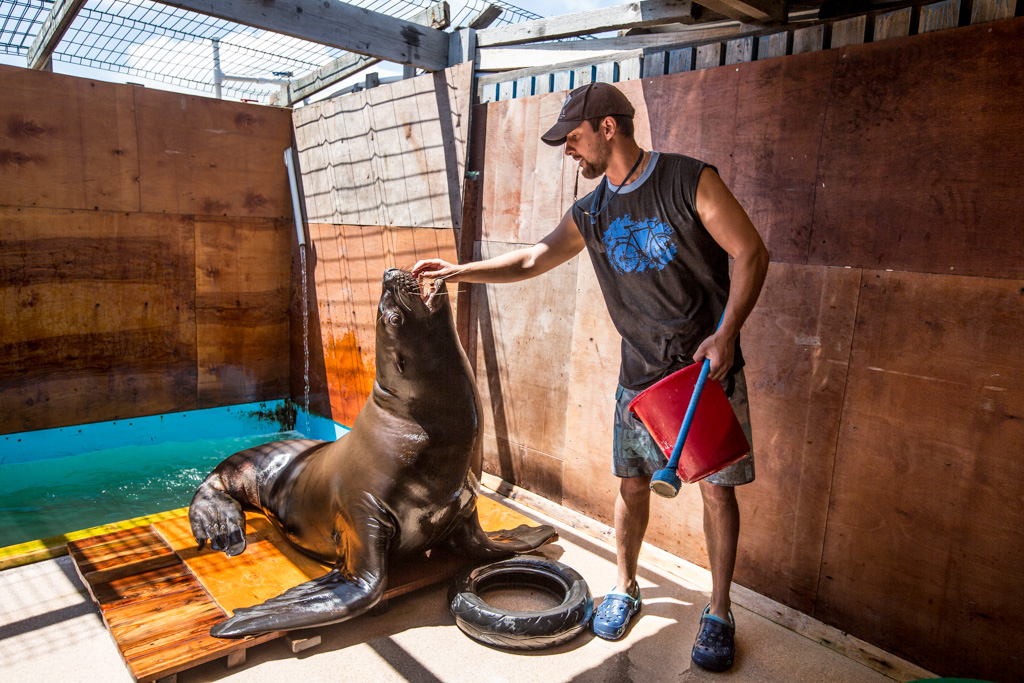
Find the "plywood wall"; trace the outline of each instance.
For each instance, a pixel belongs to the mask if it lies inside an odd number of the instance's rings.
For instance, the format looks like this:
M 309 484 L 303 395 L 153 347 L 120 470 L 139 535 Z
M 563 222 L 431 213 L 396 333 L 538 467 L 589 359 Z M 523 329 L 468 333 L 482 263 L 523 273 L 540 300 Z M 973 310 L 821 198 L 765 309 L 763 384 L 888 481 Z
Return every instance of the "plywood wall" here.
M 311 410 L 350 426 L 371 392 L 375 369 L 375 324 L 383 273 L 387 268 L 410 268 L 421 258 L 440 257 L 453 262 L 458 260 L 469 122 L 472 64 L 465 64 L 296 109 L 293 120 L 310 245 L 305 266 L 306 296 L 298 294 L 293 303 L 291 394 L 305 402 L 308 389 Z M 300 291 L 304 264 L 293 259 L 292 276 Z
M 281 154 L 290 143 L 289 112 L 10 67 L 0 67 L 5 92 L 0 112 L 0 434 L 283 397 L 288 395 L 290 202 Z
M 1024 451 L 1024 348 L 1018 339 L 1024 318 L 1024 221 L 1018 207 L 1024 140 L 1016 131 L 1024 98 L 1023 19 L 1012 19 L 978 26 L 619 84 L 638 108 L 640 144 L 704 159 L 716 165 L 764 236 L 773 258 L 761 300 L 742 331 L 757 461 L 757 482 L 738 490 L 743 519 L 736 581 L 941 674 L 1024 681 L 1022 621 L 1024 571 L 1022 459 Z M 611 419 L 620 347 L 585 255 L 532 282 L 472 288 L 473 355 L 485 404 L 485 468 L 503 478 L 610 524 L 617 481 L 610 475 Z M 573 168 L 536 138 L 558 113 L 564 92 L 479 106 L 474 109 L 471 170 L 481 171 L 475 257 L 486 257 L 534 242 L 548 232 L 572 201 Z M 648 540 L 695 562 L 706 564 L 699 495 L 693 486 L 673 500 L 655 499 Z

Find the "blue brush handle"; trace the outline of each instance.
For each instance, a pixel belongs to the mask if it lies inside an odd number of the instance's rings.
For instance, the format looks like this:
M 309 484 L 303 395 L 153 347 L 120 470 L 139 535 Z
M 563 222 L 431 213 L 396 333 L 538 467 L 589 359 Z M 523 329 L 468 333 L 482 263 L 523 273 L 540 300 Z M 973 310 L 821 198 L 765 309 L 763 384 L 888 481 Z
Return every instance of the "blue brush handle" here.
M 697 380 L 673 450 L 665 469 L 673 472 L 677 469 L 681 454 L 689 431 L 703 390 L 710 371 L 710 359 L 705 358 Z M 716 333 L 724 318 L 724 312 L 716 328 Z

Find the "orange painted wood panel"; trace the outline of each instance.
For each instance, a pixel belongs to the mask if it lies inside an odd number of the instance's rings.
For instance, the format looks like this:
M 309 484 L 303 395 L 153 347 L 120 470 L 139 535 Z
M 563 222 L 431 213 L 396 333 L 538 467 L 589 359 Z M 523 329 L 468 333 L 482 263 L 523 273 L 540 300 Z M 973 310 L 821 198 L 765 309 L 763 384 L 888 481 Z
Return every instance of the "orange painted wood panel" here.
M 737 490 L 742 522 L 736 580 L 741 584 L 806 613 L 813 613 L 818 588 L 821 551 L 824 540 L 834 460 L 861 281 L 860 270 L 772 263 L 759 301 L 742 330 L 757 481 Z
M 313 246 L 309 287 L 316 300 L 310 302 L 319 318 L 319 333 L 332 418 L 350 426 L 370 394 L 375 371 L 375 328 L 383 275 L 387 268 L 410 268 L 420 259 L 434 257 L 456 262 L 458 252 L 453 231 L 427 228 L 406 228 L 371 226 L 340 226 L 313 223 L 308 227 Z
M 153 524 L 156 531 L 177 554 L 222 608 L 231 615 L 239 607 L 251 606 L 276 596 L 290 588 L 327 573 L 328 567 L 302 554 L 286 541 L 262 514 L 247 514 L 246 535 L 247 548 L 243 554 L 230 558 L 208 547 L 199 552 L 186 515 Z
M 0 207 L 0 299 L 3 303 L 4 324 L 0 333 L 0 374 L 7 378 L 0 389 L 0 403 L 3 407 L 0 428 L 5 433 L 93 422 L 194 408 L 196 387 L 194 235 L 191 217 L 168 215 Z
M 3 65 L 0 69 L 5 94 L 0 105 L 0 205 L 110 211 L 136 211 L 140 210 L 139 165 L 134 96 L 138 88 Z
M 295 227 L 286 220 L 276 219 L 201 218 L 196 220 L 196 317 L 199 408 L 282 398 L 288 394 L 289 357 L 290 237 Z
M 1024 215 L 1020 210 L 1024 138 L 1017 133 L 1024 94 L 1024 52 L 1017 48 L 1024 42 L 1024 17 L 841 49 L 835 72 L 816 185 L 811 263 L 1021 279 L 1024 275 L 1021 247 L 1024 242 Z
M 1024 628 L 1018 616 L 1024 608 L 1024 545 L 1018 542 L 1024 519 L 1020 483 L 1024 475 L 1024 384 L 1020 372 L 1024 359 L 1020 336 L 1024 281 L 891 272 L 865 271 L 840 432 L 822 562 L 822 576 L 815 616 L 944 675 L 1000 680 L 1018 679 L 1022 669 L 1007 656 L 1024 649 Z M 994 657 L 991 643 L 999 643 L 1001 655 Z
M 141 207 L 142 211 L 221 216 L 275 217 L 288 218 L 292 213 L 288 182 L 283 161 L 283 151 L 291 145 L 291 118 L 289 110 L 241 103 L 235 103 L 150 89 L 137 89 L 135 95 L 138 136 Z

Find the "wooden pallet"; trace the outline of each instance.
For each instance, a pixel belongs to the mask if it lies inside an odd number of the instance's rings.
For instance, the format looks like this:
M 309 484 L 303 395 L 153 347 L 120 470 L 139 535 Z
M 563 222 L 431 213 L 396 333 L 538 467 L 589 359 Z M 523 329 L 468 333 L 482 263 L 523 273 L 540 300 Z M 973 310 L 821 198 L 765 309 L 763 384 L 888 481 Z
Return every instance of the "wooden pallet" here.
M 217 639 L 209 635 L 209 628 L 231 615 L 236 608 L 259 603 L 294 586 L 327 573 L 330 568 L 297 552 L 261 514 L 247 513 L 247 550 L 233 559 L 208 549 L 198 551 L 185 515 L 143 526 L 70 542 L 67 548 L 85 585 L 95 601 L 129 671 L 137 681 L 173 681 L 177 673 L 225 656 L 229 667 L 244 663 L 246 649 L 285 635 L 282 631 L 238 640 Z M 464 565 L 464 559 L 449 555 L 426 557 L 392 567 L 384 600 L 448 579 Z M 480 496 L 478 507 L 483 528 L 493 530 L 533 524 L 532 520 L 495 501 Z M 319 636 L 292 641 L 293 652 L 319 643 Z

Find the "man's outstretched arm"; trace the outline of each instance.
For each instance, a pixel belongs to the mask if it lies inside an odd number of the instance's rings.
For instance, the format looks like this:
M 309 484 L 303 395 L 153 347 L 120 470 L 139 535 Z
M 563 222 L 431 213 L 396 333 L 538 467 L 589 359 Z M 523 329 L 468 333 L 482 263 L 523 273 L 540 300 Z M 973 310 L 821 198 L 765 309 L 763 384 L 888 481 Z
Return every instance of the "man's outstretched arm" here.
M 452 264 L 441 259 L 427 259 L 417 262 L 411 271 L 415 277 L 440 278 L 452 282 L 489 283 L 516 282 L 540 275 L 569 260 L 584 249 L 585 244 L 569 210 L 563 217 L 556 228 L 536 244 L 485 260 L 461 264 Z

